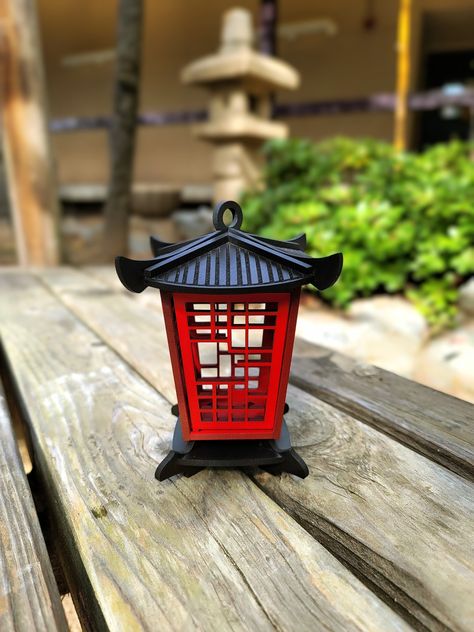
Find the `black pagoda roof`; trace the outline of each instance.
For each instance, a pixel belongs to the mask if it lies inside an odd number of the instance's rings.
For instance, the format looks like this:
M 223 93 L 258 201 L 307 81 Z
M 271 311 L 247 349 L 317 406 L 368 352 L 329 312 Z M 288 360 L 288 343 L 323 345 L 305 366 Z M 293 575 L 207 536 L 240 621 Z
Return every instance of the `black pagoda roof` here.
M 304 234 L 287 241 L 279 241 L 258 236 L 240 230 L 242 219 L 242 210 L 236 202 L 228 201 L 216 207 L 213 218 L 216 231 L 195 239 L 174 244 L 163 242 L 151 236 L 150 240 L 154 258 L 147 260 L 134 260 L 120 256 L 115 261 L 118 276 L 125 287 L 133 292 L 141 292 L 148 286 L 170 291 L 238 293 L 245 291 L 282 291 L 311 283 L 321 291 L 333 285 L 341 273 L 343 258 L 342 253 L 314 259 L 305 253 L 306 239 Z M 228 225 L 224 224 L 223 215 L 228 208 L 232 213 L 232 222 Z

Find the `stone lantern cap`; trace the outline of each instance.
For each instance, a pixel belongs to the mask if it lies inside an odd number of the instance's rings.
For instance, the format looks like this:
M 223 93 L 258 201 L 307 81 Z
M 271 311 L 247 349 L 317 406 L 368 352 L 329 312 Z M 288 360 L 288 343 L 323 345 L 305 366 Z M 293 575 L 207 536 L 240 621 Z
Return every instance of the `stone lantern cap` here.
M 221 36 L 221 46 L 217 53 L 200 59 L 188 65 L 182 72 L 181 78 L 184 84 L 194 84 L 212 88 L 214 83 L 237 82 L 247 91 L 254 94 L 266 93 L 276 89 L 294 89 L 298 87 L 300 80 L 299 73 L 286 63 L 255 51 L 252 47 L 254 38 L 251 16 L 247 10 L 239 9 L 232 9 L 225 14 Z

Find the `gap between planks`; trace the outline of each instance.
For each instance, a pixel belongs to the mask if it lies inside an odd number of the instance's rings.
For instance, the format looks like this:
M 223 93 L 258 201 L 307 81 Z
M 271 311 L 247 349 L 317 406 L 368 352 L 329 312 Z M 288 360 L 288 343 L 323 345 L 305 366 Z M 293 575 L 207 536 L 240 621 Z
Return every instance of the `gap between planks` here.
M 469 535 L 473 522 L 473 485 L 382 433 L 316 399 L 307 393 L 290 385 L 288 397 L 291 413 L 288 417 L 291 431 L 300 452 L 310 465 L 311 476 L 302 483 L 288 476 L 276 477 L 258 473 L 255 479 L 259 486 L 356 572 L 378 588 L 385 598 L 397 602 L 405 612 L 430 629 L 442 629 L 443 625 L 466 630 L 473 613 L 467 587 L 474 577 L 470 552 Z M 44 281 L 67 306 L 170 401 L 175 398 L 157 291 L 136 296 L 123 291 L 112 270 L 99 268 L 89 274 L 73 270 L 51 271 L 40 274 Z
M 135 629 L 186 629 L 199 627 L 210 630 L 258 628 L 311 630 L 324 627 L 335 630 L 405 630 L 407 625 L 250 480 L 238 472 L 202 472 L 190 480 L 181 478 L 159 484 L 153 478 L 154 468 L 167 451 L 174 424 L 168 402 L 110 348 L 48 290 L 29 275 L 0 276 L 2 295 L 9 294 L 9 303 L 0 302 L 0 330 L 16 382 L 29 415 L 36 460 L 69 562 L 65 569 L 80 613 L 95 630 L 103 627 Z
M 31 493 L 22 464 L 3 388 L 0 380 L 0 576 L 0 629 L 4 632 L 29 632 L 34 629 L 49 631 L 64 631 L 68 629 L 58 590 Z
M 44 516 L 42 509 L 43 501 L 40 490 L 41 486 L 33 471 L 31 444 L 31 439 L 24 415 L 21 410 L 20 399 L 15 391 L 15 386 L 0 339 L 0 387 L 3 382 L 3 392 L 6 402 L 6 407 L 10 415 L 13 437 L 18 449 L 24 472 L 27 477 L 27 484 L 33 498 L 35 518 L 46 546 L 46 550 L 55 580 L 55 585 L 59 592 L 61 604 L 66 620 L 67 628 L 71 632 L 81 632 L 82 628 L 77 615 L 64 575 L 59 558 L 56 544 L 51 537 L 51 528 L 41 522 L 39 513 Z M 7 630 L 8 626 L 0 626 L 1 630 Z M 9 469 L 14 472 L 14 465 Z M 37 586 L 41 586 L 41 582 L 37 582 Z M 25 632 L 30 632 L 31 626 Z

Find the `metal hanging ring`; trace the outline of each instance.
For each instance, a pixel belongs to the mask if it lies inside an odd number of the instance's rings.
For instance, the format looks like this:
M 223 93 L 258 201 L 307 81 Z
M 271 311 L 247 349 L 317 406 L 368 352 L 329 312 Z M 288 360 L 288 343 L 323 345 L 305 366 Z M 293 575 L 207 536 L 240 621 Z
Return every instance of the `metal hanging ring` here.
M 243 214 L 240 205 L 234 201 L 226 201 L 217 205 L 213 212 L 213 223 L 216 230 L 225 230 L 231 228 L 239 230 L 243 220 Z M 224 214 L 227 209 L 231 211 L 232 215 L 232 221 L 228 224 L 224 224 Z

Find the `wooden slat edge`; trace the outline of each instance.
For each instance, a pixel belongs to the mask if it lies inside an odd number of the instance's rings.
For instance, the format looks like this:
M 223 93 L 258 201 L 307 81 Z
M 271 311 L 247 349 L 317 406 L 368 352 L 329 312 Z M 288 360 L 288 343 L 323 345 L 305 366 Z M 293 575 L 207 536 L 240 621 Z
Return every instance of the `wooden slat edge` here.
M 155 466 L 167 452 L 174 423 L 167 401 L 101 340 L 43 285 L 25 274 L 0 278 L 0 290 L 9 296 L 9 303 L 0 302 L 0 328 L 15 379 L 29 415 L 38 466 L 46 475 L 46 494 L 62 521 L 58 524 L 68 548 L 71 576 L 82 563 L 89 583 L 77 583 L 74 591 L 82 591 L 83 607 L 100 610 L 104 618 L 93 629 L 106 626 L 115 629 L 201 629 L 221 631 L 233 629 L 291 629 L 297 620 L 300 629 L 329 628 L 335 630 L 406 630 L 406 624 L 253 483 L 237 472 L 201 472 L 191 479 L 180 478 L 160 484 L 152 478 Z
M 396 375 L 380 368 L 365 364 L 320 346 L 297 340 L 290 379 L 291 383 L 382 431 L 469 480 L 474 480 L 474 435 L 473 430 L 474 408 L 472 404 Z
M 463 596 L 470 581 L 455 568 L 457 558 L 468 564 L 465 551 L 469 549 L 469 498 L 474 507 L 471 484 L 384 434 L 322 402 L 291 385 L 288 394 L 290 412 L 287 416 L 293 440 L 310 465 L 310 477 L 303 482 L 287 477 L 257 477 L 256 482 L 313 535 L 361 576 L 392 604 L 398 603 L 405 616 L 413 618 L 418 626 L 440 629 L 447 623 L 466 620 L 469 600 Z M 173 402 L 174 395 L 158 294 L 152 291 L 137 295 L 122 291 L 111 270 L 95 269 L 93 278 L 76 271 L 47 271 L 41 275 L 50 288 L 108 344 Z M 416 494 L 420 497 L 413 504 L 406 500 L 407 494 Z M 428 525 L 432 529 L 425 538 L 421 525 Z M 439 564 L 447 564 L 444 576 L 439 571 Z M 292 481 L 291 495 L 286 491 Z
M 1 631 L 30 632 L 35 629 L 49 631 L 68 630 L 62 605 L 31 494 L 16 443 L 3 389 L 0 384 L 0 575 L 0 627 Z

